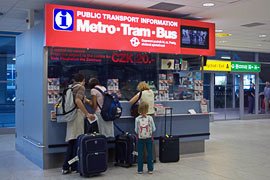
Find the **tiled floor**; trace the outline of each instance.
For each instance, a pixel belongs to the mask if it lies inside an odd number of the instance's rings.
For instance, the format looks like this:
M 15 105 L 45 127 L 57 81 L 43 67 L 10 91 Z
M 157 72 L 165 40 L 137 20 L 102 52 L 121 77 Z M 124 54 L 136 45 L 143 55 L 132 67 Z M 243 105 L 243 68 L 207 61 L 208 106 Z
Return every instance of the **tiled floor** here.
M 142 179 L 179 180 L 230 180 L 270 180 L 270 119 L 267 120 L 230 121 L 215 122 L 211 123 L 211 139 L 206 142 L 206 152 L 198 154 L 181 156 L 181 160 L 177 163 L 164 164 L 160 163 L 155 163 L 155 170 L 153 175 L 145 174 L 140 175 L 136 174 L 136 167 L 128 168 L 115 167 L 111 165 L 107 171 L 100 176 L 91 178 L 91 179 L 110 180 Z M 65 175 L 61 175 L 60 169 L 52 169 L 43 171 L 26 159 L 19 153 L 15 151 L 14 144 L 14 135 L 0 135 L 0 180 L 30 180 L 35 179 L 40 180 L 73 179 L 81 179 L 78 174 Z

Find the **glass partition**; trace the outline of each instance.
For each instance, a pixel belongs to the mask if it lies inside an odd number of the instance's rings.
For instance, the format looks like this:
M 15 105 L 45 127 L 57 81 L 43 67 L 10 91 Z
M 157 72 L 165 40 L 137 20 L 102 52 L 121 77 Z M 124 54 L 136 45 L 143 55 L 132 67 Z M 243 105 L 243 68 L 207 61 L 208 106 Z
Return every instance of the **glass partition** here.
M 16 67 L 15 62 L 16 62 L 15 55 L 15 37 L 0 36 L 0 73 L 0 124 L 0 128 L 3 127 L 14 127 L 15 125 L 15 86 Z

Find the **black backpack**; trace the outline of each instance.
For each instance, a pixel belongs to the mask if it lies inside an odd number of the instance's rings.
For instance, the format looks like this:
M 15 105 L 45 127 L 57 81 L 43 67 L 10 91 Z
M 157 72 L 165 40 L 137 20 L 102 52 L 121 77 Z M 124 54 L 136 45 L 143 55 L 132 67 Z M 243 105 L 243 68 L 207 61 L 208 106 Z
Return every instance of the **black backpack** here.
M 110 94 L 106 91 L 104 92 L 100 89 L 96 87 L 94 88 L 99 91 L 103 96 L 104 98 L 103 104 L 102 108 L 97 102 L 98 107 L 101 109 L 101 115 L 104 121 L 114 121 L 116 119 L 120 118 L 120 117 L 122 113 L 122 108 L 118 98 L 116 94 Z

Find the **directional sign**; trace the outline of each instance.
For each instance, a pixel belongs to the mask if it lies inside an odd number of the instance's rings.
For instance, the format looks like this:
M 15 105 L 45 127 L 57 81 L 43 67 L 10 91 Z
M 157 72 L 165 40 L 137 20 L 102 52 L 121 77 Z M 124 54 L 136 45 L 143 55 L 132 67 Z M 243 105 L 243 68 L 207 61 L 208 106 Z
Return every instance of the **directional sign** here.
M 261 70 L 261 65 L 259 63 L 247 62 L 242 62 L 232 61 L 231 64 L 232 62 L 231 67 L 231 71 L 234 72 L 260 72 Z
M 207 71 L 225 71 L 230 72 L 231 70 L 231 63 L 230 61 L 226 61 L 212 60 L 207 60 L 206 66 L 204 66 L 204 70 Z
M 219 71 L 236 72 L 260 72 L 261 70 L 261 64 L 259 63 L 252 62 L 234 61 L 213 60 L 207 60 L 206 66 L 204 66 L 203 70 L 206 71 Z

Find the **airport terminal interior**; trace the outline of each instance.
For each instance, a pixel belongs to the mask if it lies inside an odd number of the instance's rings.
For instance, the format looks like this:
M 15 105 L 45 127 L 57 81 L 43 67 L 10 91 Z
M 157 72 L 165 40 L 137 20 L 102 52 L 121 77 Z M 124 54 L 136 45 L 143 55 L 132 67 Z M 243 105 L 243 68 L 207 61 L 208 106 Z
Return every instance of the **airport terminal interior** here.
M 7 180 L 40 179 L 83 179 L 85 169 L 66 174 L 62 174 L 62 166 L 68 144 L 65 140 L 67 123 L 60 122 L 56 104 L 64 91 L 73 80 L 77 72 L 85 77 L 85 98 L 94 101 L 90 79 L 95 77 L 106 88 L 108 93 L 116 96 L 121 105 L 121 116 L 115 119 L 112 124 L 114 136 L 106 138 L 106 169 L 102 172 L 89 175 L 93 179 L 161 179 L 224 180 L 270 180 L 270 174 L 270 75 L 270 27 L 269 0 L 113 0 L 0 0 L 0 179 Z M 135 118 L 130 112 L 132 106 L 128 101 L 140 90 L 136 87 L 140 81 L 146 82 L 153 94 L 154 122 L 157 130 L 152 134 L 155 160 L 153 174 L 147 173 L 146 163 L 142 175 L 137 172 L 137 159 L 133 162 L 131 167 L 115 166 L 118 156 L 127 150 L 119 151 L 119 137 L 128 134 L 135 134 L 134 129 Z M 179 160 L 163 162 L 162 158 L 164 149 L 162 138 L 177 138 Z M 84 119 L 84 134 L 93 133 L 93 125 Z M 87 111 L 94 113 L 93 106 L 83 99 Z M 86 162 L 97 168 L 100 163 L 94 162 Z M 136 157 L 136 146 L 129 156 Z M 169 157 L 171 152 L 175 152 L 175 148 L 167 148 Z M 99 128 L 101 120 L 97 119 Z M 172 109 L 171 115 L 167 109 Z

